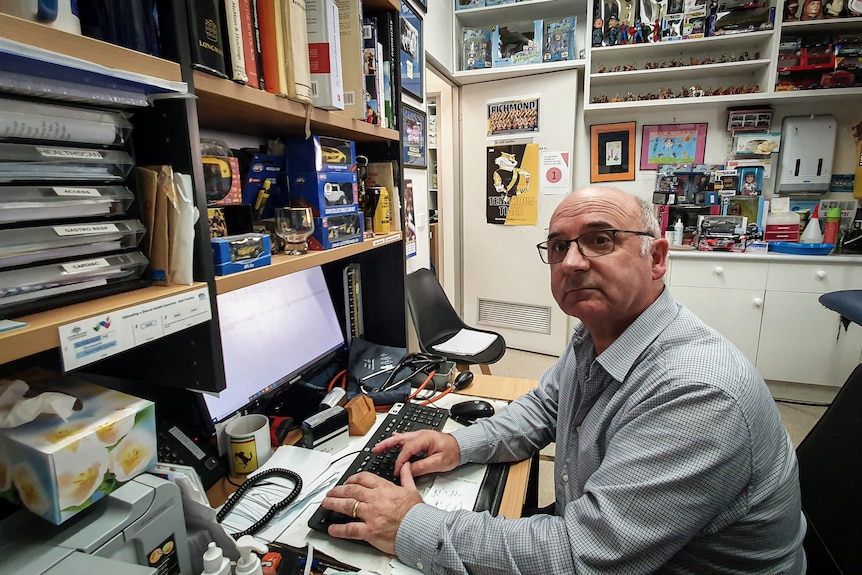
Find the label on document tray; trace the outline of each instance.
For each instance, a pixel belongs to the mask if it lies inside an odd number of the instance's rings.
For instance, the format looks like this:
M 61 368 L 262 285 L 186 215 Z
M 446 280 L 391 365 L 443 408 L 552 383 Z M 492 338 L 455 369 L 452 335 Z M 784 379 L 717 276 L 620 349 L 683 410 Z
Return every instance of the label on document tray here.
M 79 235 L 102 234 L 110 232 L 117 232 L 119 228 L 114 224 L 109 224 L 84 225 L 54 226 L 53 229 L 58 236 L 70 236 Z
M 53 187 L 54 193 L 58 196 L 81 197 L 101 197 L 101 193 L 95 188 L 67 187 Z
M 90 159 L 103 159 L 103 156 L 101 152 L 93 150 L 67 149 L 59 148 L 51 148 L 37 147 L 37 151 L 44 157 L 63 158 Z

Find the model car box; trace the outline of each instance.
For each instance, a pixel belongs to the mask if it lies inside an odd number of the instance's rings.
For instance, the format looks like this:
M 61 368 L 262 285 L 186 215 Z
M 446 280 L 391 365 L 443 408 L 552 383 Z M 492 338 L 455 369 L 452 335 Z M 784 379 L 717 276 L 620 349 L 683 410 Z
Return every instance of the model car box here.
M 154 465 L 157 460 L 155 410 L 153 402 L 92 384 L 76 377 L 58 376 L 34 381 L 1 381 L 7 386 L 3 395 L 13 394 L 19 398 L 17 403 L 38 401 L 38 397 L 72 407 L 66 420 L 60 416 L 43 412 L 27 423 L 0 430 L 0 493 L 6 498 L 55 524 L 64 522 Z M 84 337 L 99 337 L 95 332 L 83 333 Z
M 502 67 L 518 65 L 537 64 L 542 62 L 542 19 L 534 21 L 504 26 L 498 25 L 492 29 L 492 67 Z
M 544 30 L 543 37 L 544 46 L 543 57 L 543 61 L 549 62 L 560 61 L 570 61 L 575 59 L 576 42 L 575 38 L 575 34 L 577 23 L 576 17 L 568 17 L 559 20 L 545 21 L 543 25 Z
M 312 136 L 308 138 L 291 138 L 286 141 L 286 167 L 289 174 L 301 172 L 318 172 L 327 171 L 356 172 L 356 166 L 355 144 L 351 140 L 322 136 Z
M 269 234 L 253 233 L 249 233 L 210 239 L 213 255 L 215 275 L 226 275 L 271 264 L 271 240 Z
M 358 195 L 358 181 L 356 173 L 344 172 L 307 172 L 290 174 L 289 181 L 291 192 L 291 205 L 295 207 L 311 207 L 314 217 L 342 214 L 356 213 L 358 209 L 357 203 Z
M 315 227 L 313 235 L 308 240 L 309 249 L 319 251 L 340 247 L 364 241 L 364 224 L 362 214 L 356 213 L 354 214 L 338 215 L 315 218 Z

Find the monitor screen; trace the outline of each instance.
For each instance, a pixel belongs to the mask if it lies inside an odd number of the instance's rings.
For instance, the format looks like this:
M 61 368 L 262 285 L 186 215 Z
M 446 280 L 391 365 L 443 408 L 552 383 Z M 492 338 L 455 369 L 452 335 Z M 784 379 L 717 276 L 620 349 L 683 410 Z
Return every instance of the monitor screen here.
M 315 267 L 276 278 L 218 295 L 217 300 L 226 382 L 226 388 L 216 397 L 207 393 L 203 396 L 212 421 L 216 423 L 247 407 L 261 397 L 286 383 L 292 382 L 305 370 L 345 346 L 344 337 L 321 268 Z

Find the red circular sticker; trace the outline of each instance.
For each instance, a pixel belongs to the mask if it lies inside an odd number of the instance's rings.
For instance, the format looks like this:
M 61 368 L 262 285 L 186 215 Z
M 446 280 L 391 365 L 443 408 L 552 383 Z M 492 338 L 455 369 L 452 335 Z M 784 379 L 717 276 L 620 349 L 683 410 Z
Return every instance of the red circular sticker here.
M 560 169 L 556 168 L 551 168 L 547 171 L 546 176 L 547 180 L 551 183 L 555 183 L 559 182 L 562 178 L 562 173 Z

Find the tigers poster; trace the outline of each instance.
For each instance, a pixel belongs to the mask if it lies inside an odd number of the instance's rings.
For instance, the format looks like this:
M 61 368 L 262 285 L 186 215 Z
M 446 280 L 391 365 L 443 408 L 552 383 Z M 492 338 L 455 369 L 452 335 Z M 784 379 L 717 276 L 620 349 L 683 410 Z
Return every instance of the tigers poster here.
M 534 143 L 528 144 L 510 144 L 487 146 L 487 200 L 486 209 L 487 223 L 509 225 L 536 225 L 537 219 L 539 152 L 539 145 Z

